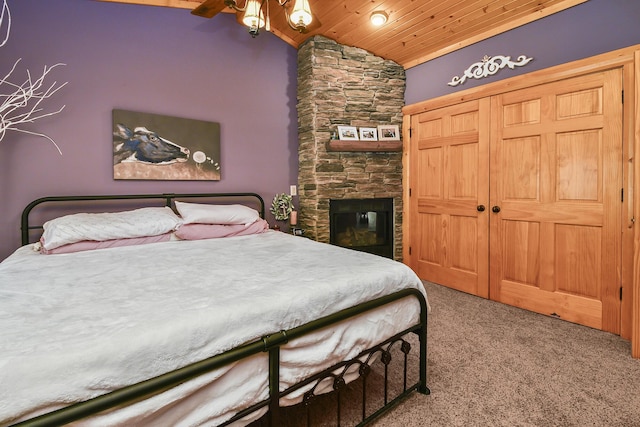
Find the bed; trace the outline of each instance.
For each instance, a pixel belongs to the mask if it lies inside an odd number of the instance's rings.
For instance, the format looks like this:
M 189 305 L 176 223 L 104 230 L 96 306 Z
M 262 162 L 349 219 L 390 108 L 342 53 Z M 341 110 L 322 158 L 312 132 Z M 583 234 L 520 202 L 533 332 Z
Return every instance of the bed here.
M 349 382 L 366 376 L 374 360 L 382 359 L 386 367 L 392 348 L 400 347 L 406 376 L 399 395 L 388 399 L 386 389 L 382 408 L 363 408 L 360 423 L 365 424 L 414 391 L 429 394 L 426 379 L 426 333 L 428 304 L 422 283 L 408 266 L 388 259 L 268 229 L 262 197 L 253 193 L 214 194 L 208 193 L 46 197 L 31 202 L 22 213 L 22 246 L 0 264 L 0 390 L 0 425 L 224 425 L 243 426 L 257 421 L 279 427 L 282 407 L 309 404 L 321 393 L 338 393 Z M 418 336 L 418 380 L 407 385 L 408 335 Z

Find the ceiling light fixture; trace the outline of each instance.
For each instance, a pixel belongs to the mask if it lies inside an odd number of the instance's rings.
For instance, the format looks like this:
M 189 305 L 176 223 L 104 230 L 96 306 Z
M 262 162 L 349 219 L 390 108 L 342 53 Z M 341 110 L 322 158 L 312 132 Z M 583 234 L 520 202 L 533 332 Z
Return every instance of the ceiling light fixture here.
M 296 0 L 296 1 L 293 7 L 293 10 L 289 17 L 289 21 L 294 27 L 300 31 L 306 28 L 312 21 L 312 16 L 308 0 Z
M 371 14 L 370 19 L 371 23 L 375 26 L 379 26 L 383 25 L 387 22 L 388 16 L 384 11 L 376 11 Z
M 266 27 L 266 31 L 270 31 L 270 26 L 269 5 L 272 0 L 245 0 L 243 7 L 235 0 L 224 0 L 225 5 L 239 12 L 244 12 L 242 20 L 243 24 L 247 26 L 252 37 L 259 35 L 260 29 Z M 313 19 L 308 0 L 273 0 L 283 7 L 284 9 L 287 22 L 292 29 L 301 32 L 305 31 Z M 288 13 L 286 5 L 293 1 L 292 13 Z
M 247 0 L 245 7 L 245 11 L 244 15 L 242 19 L 243 24 L 249 28 L 251 33 L 251 29 L 255 30 L 257 36 L 259 30 L 265 26 L 265 22 L 264 15 L 261 8 L 260 2 L 256 0 Z

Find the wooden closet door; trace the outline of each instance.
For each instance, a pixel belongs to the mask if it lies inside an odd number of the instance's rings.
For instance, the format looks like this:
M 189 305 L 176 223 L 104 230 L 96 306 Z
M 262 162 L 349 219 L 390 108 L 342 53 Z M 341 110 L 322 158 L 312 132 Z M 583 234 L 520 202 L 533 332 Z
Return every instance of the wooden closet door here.
M 410 247 L 410 264 L 420 278 L 483 297 L 488 298 L 488 206 L 488 161 L 489 99 L 484 99 L 431 111 L 412 116 L 412 133 L 410 147 L 411 192 L 410 201 L 411 228 L 409 237 Z M 484 205 L 485 210 L 479 209 L 479 205 Z
M 491 206 L 496 212 L 490 212 L 490 293 L 492 299 L 614 333 L 620 333 L 620 306 L 622 150 L 622 70 L 611 70 L 508 93 L 492 98 L 491 153 Z

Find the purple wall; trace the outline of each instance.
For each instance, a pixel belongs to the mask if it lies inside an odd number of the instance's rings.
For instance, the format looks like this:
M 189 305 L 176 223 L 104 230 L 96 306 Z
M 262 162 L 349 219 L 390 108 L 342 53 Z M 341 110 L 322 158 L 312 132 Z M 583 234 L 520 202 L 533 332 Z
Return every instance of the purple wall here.
M 22 209 L 30 200 L 47 195 L 136 193 L 143 192 L 204 192 L 255 191 L 262 195 L 268 205 L 276 192 L 288 192 L 289 185 L 297 182 L 296 50 L 271 34 L 262 34 L 253 40 L 231 15 L 223 14 L 210 20 L 191 15 L 188 10 L 81 0 L 8 0 L 12 16 L 12 28 L 8 44 L 0 49 L 0 75 L 5 76 L 19 57 L 23 60 L 10 81 L 23 83 L 27 69 L 38 78 L 44 66 L 62 62 L 68 65 L 53 71 L 46 81 L 70 82 L 55 97 L 42 103 L 48 112 L 66 104 L 63 113 L 34 122 L 27 129 L 47 134 L 55 140 L 63 151 L 62 157 L 46 139 L 10 131 L 0 143 L 0 261 L 19 246 L 19 217 Z M 221 153 L 222 179 L 218 181 L 114 181 L 112 169 L 111 111 L 115 108 L 218 122 L 221 126 Z M 10 92 L 3 85 L 0 94 Z
M 405 101 L 407 105 L 533 71 L 584 58 L 640 43 L 640 0 L 591 0 L 574 7 L 504 33 L 407 70 L 407 85 L 405 95 Z M 446 85 L 455 76 L 462 76 L 464 71 L 473 63 L 482 60 L 483 56 L 508 55 L 514 59 L 523 54 L 535 59 L 527 65 L 513 70 L 505 68 L 493 76 L 481 79 L 467 80 L 464 84 L 453 87 Z
M 44 66 L 62 62 L 68 65 L 55 70 L 48 81 L 70 82 L 62 91 L 42 105 L 49 111 L 66 104 L 63 113 L 36 122 L 27 129 L 51 136 L 63 150 L 62 157 L 46 139 L 10 131 L 0 143 L 0 260 L 19 246 L 19 214 L 28 201 L 47 195 L 106 193 L 233 191 L 257 191 L 269 203 L 275 192 L 286 192 L 297 180 L 296 50 L 269 33 L 252 40 L 230 15 L 224 14 L 209 20 L 191 15 L 188 10 L 81 0 L 9 0 L 13 21 L 9 43 L 0 49 L 0 75 L 5 75 L 18 57 L 23 59 L 11 82 L 23 82 L 26 68 L 37 78 Z M 640 43 L 640 0 L 591 0 L 583 4 L 407 70 L 406 104 L 409 104 L 581 58 Z M 112 180 L 111 111 L 115 108 L 219 122 L 221 127 L 223 177 L 219 182 L 116 181 Z M 529 65 L 451 88 L 446 83 L 485 55 L 510 55 L 515 58 L 522 53 L 535 58 Z

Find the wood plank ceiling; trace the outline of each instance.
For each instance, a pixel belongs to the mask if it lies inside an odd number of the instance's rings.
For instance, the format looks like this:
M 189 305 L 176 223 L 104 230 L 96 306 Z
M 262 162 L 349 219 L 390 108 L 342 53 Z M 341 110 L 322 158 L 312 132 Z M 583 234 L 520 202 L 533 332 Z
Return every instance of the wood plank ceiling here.
M 589 0 L 309 0 L 314 17 L 319 24 L 306 33 L 301 33 L 282 25 L 277 26 L 280 30 L 273 30 L 274 34 L 296 48 L 309 37 L 319 34 L 345 45 L 359 47 L 383 58 L 395 61 L 406 69 L 509 30 L 579 4 Z M 198 6 L 203 0 L 98 0 L 115 2 L 192 9 Z M 368 21 L 373 11 L 385 11 L 389 18 L 383 27 L 375 27 Z M 284 10 L 273 1 L 270 9 L 272 21 L 283 20 Z M 237 0 L 240 5 L 245 3 L 241 0 Z M 193 16 L 194 20 L 204 18 Z M 226 12 L 234 13 L 228 8 Z

